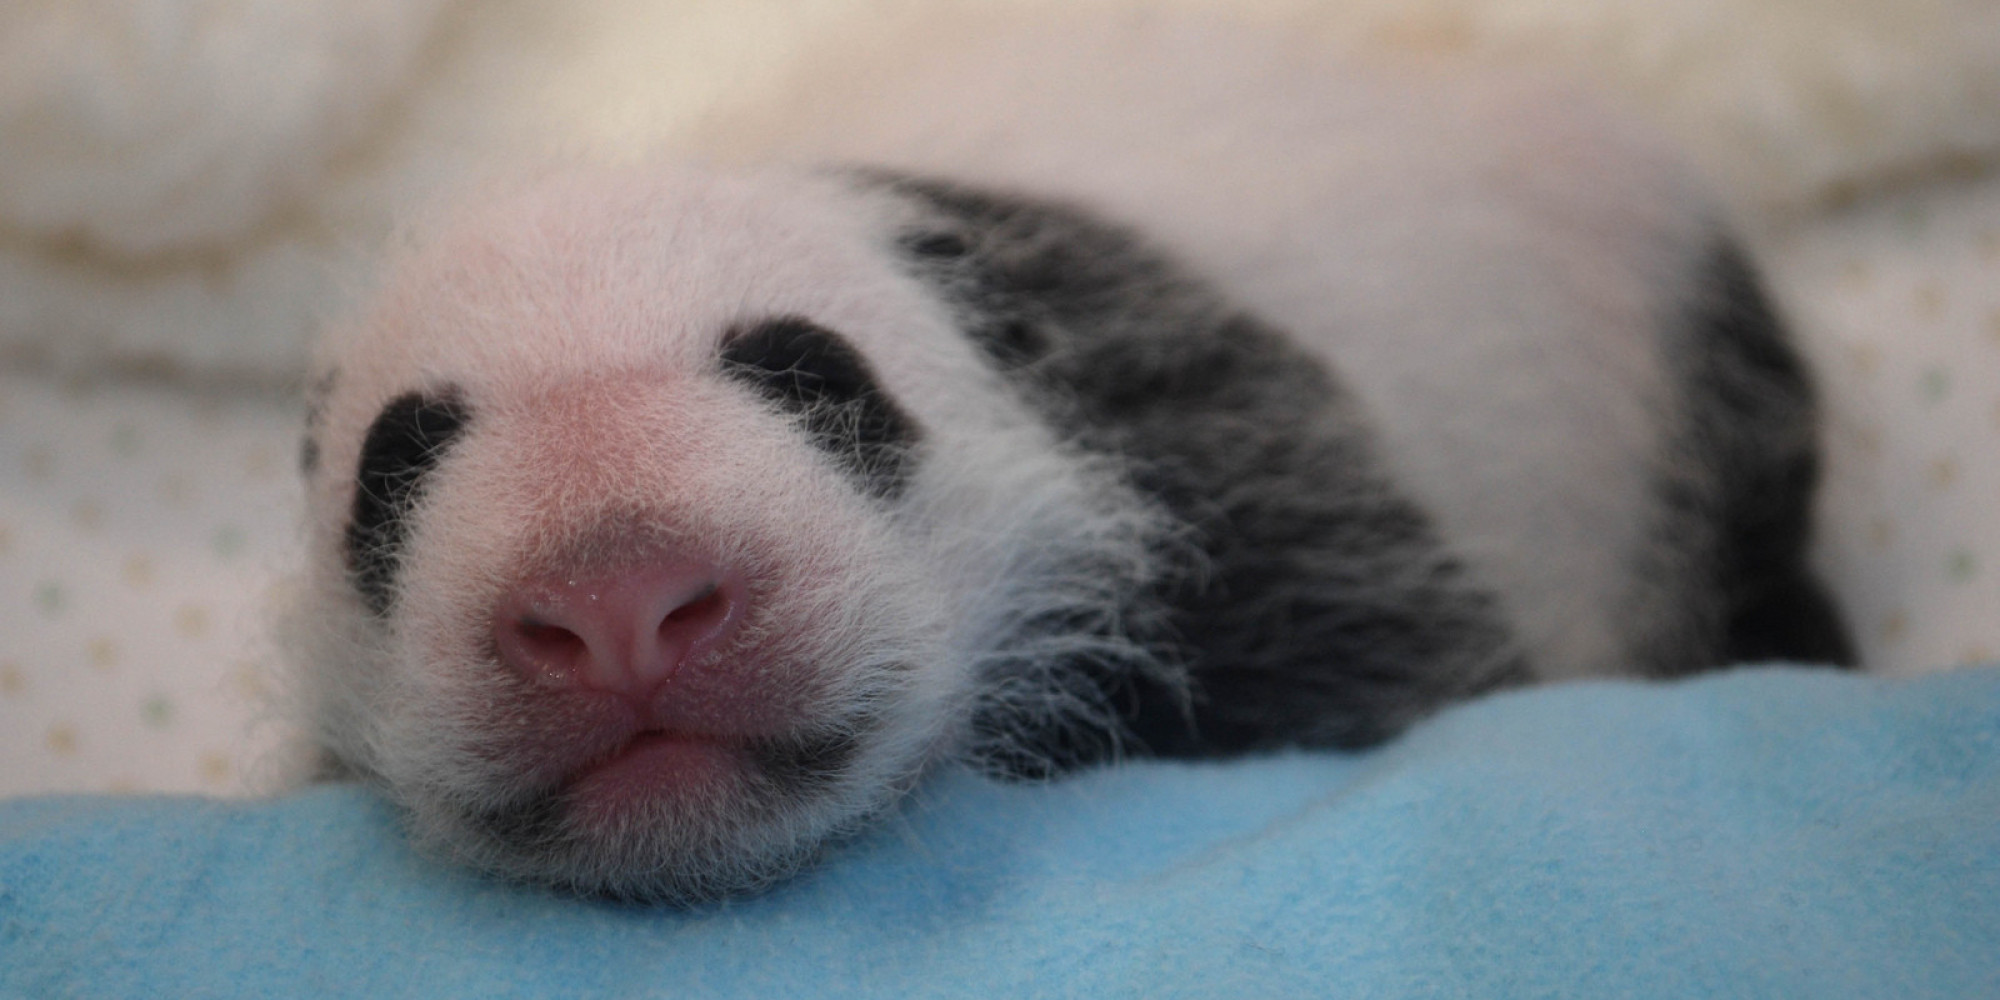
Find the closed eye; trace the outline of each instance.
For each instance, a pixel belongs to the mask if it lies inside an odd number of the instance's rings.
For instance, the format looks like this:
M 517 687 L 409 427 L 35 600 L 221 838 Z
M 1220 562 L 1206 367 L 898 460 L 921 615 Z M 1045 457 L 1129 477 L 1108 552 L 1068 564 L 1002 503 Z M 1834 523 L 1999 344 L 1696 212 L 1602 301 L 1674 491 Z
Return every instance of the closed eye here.
M 911 452 L 921 436 L 917 423 L 883 390 L 865 357 L 845 338 L 802 317 L 779 317 L 730 332 L 722 344 L 721 357 L 724 373 L 752 388 L 783 411 L 800 419 L 815 445 L 846 466 L 866 492 L 888 499 L 897 498 L 906 486 Z
M 385 615 L 391 603 L 395 578 L 408 531 L 407 518 L 421 497 L 425 479 L 470 419 L 470 411 L 456 386 L 436 391 L 409 393 L 387 402 L 367 431 L 358 464 L 355 494 L 346 535 L 348 568 L 355 586 L 374 613 Z

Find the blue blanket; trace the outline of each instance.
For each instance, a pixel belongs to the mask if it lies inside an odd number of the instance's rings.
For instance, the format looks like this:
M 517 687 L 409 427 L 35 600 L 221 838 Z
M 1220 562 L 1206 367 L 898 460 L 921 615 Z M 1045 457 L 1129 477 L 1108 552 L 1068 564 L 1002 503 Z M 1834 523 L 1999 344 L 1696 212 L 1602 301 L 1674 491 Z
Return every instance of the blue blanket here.
M 1672 685 L 1586 684 L 1513 693 L 1451 711 L 1381 751 L 1355 756 L 1294 754 L 1225 764 L 1130 765 L 1047 786 L 1004 785 L 943 773 L 871 834 L 841 846 L 817 869 L 761 897 L 685 912 L 582 901 L 485 881 L 409 854 L 392 811 L 364 790 L 336 786 L 264 803 L 162 798 L 48 798 L 0 803 L 0 996 L 445 996 L 1718 997 L 2000 998 L 2000 669 L 1973 670 L 1905 682 L 1769 668 Z

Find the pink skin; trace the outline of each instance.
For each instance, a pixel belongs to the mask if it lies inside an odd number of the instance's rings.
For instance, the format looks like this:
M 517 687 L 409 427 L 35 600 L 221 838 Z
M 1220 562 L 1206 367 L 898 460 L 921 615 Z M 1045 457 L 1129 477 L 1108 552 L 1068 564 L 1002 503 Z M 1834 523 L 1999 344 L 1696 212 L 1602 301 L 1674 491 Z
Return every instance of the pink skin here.
M 574 738 L 552 742 L 535 756 L 556 769 L 584 811 L 607 821 L 633 803 L 666 795 L 700 795 L 754 767 L 741 747 L 744 740 L 783 731 L 786 714 L 763 689 L 767 671 L 728 652 L 750 609 L 750 589 L 739 576 L 702 560 L 671 552 L 654 552 L 618 568 L 540 574 L 520 582 L 500 599 L 493 618 L 494 641 L 502 665 L 532 685 L 565 720 L 543 732 L 572 734 Z
M 625 697 L 643 712 L 676 674 L 701 660 L 730 637 L 741 623 L 749 602 L 743 584 L 726 573 L 693 560 L 663 555 L 628 570 L 588 575 L 561 573 L 521 582 L 502 599 L 493 621 L 500 660 L 522 677 L 552 688 L 582 687 Z

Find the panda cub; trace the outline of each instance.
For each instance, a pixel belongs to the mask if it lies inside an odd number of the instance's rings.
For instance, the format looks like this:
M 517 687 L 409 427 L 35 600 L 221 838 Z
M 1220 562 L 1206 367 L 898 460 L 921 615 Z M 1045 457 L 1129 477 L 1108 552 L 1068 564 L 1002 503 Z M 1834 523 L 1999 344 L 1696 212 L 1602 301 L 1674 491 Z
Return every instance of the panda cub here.
M 326 339 L 305 447 L 312 555 L 292 618 L 302 697 L 327 772 L 380 785 L 430 851 L 500 875 L 592 894 L 685 902 L 753 889 L 793 871 L 947 761 L 1032 779 L 1123 758 L 1373 746 L 1446 704 L 1512 685 L 1589 675 L 1675 676 L 1746 659 L 1848 660 L 1840 618 L 1805 564 L 1817 464 L 1813 388 L 1746 258 L 1698 187 L 1648 135 L 1552 86 L 1416 70 L 1333 68 L 1282 46 L 1162 34 L 1052 43 L 1054 55 L 918 59 L 839 107 L 742 127 L 702 164 L 666 160 L 556 168 L 458 205 L 399 250 L 375 304 Z

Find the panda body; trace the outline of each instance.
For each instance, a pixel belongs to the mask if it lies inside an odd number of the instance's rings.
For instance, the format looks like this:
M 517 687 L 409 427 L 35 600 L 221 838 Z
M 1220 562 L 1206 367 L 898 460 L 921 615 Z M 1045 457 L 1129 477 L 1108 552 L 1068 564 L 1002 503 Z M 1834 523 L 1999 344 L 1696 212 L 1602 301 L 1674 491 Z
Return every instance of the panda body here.
M 896 85 L 804 87 L 839 113 L 804 101 L 703 140 L 708 161 L 562 166 L 460 206 L 401 251 L 374 308 L 328 336 L 307 444 L 313 555 L 293 618 L 305 708 L 331 770 L 375 780 L 406 808 L 417 837 L 438 852 L 496 873 L 589 892 L 684 901 L 749 889 L 792 871 L 946 760 L 1032 777 L 1132 755 L 1216 756 L 1286 746 L 1367 747 L 1446 703 L 1510 684 L 1595 674 L 1671 676 L 1749 656 L 1844 657 L 1839 621 L 1803 564 L 1816 455 L 1811 387 L 1741 255 L 1695 184 L 1645 135 L 1543 84 L 1329 68 L 1274 41 L 1149 25 L 1027 41 L 1002 34 L 901 65 Z

